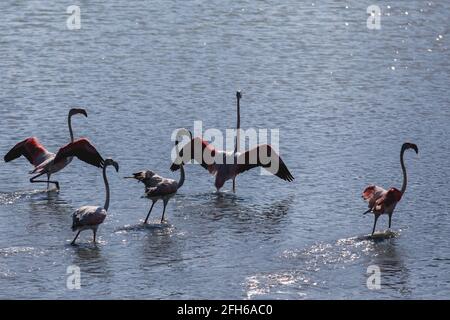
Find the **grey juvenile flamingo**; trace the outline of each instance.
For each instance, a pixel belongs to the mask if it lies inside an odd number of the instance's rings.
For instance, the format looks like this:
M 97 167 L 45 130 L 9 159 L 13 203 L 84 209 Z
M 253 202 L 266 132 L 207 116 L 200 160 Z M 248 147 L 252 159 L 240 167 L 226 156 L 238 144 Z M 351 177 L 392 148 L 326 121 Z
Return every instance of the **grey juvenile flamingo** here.
M 106 199 L 103 207 L 97 206 L 85 206 L 81 207 L 74 212 L 72 216 L 73 221 L 72 226 L 72 231 L 78 231 L 75 237 L 71 243 L 73 246 L 81 231 L 86 230 L 93 230 L 93 242 L 96 243 L 96 235 L 98 227 L 103 222 L 106 217 L 110 202 L 110 190 L 105 168 L 112 165 L 118 173 L 119 167 L 118 163 L 111 159 L 104 160 L 92 144 L 87 139 L 80 139 L 61 148 L 55 158 L 55 162 L 69 157 L 76 157 L 87 163 L 97 167 L 103 168 L 103 176 L 106 193 Z
M 185 179 L 185 172 L 182 162 L 180 165 L 180 178 L 178 182 L 172 179 L 164 178 L 158 175 L 152 171 L 148 170 L 135 173 L 130 177 L 124 177 L 127 179 L 135 179 L 145 184 L 145 196 L 151 200 L 152 204 L 144 222 L 146 225 L 153 207 L 158 200 L 163 200 L 163 211 L 161 219 L 161 224 L 164 220 L 164 217 L 167 205 L 169 201 L 177 192 L 179 188 L 181 188 L 184 183 Z M 180 134 L 184 132 L 189 132 L 185 129 L 181 129 L 178 133 L 175 143 L 178 152 L 179 151 L 178 146 Z

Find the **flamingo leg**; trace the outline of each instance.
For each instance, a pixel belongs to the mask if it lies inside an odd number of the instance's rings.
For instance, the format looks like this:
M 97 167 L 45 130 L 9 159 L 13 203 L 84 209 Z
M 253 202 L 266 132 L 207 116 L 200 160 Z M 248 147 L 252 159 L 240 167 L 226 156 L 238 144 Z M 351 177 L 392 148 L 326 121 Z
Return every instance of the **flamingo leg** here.
M 78 232 L 75 237 L 71 243 L 71 245 L 75 245 L 75 242 L 79 235 L 81 231 L 82 230 L 78 231 Z
M 392 214 L 389 214 L 389 230 L 391 227 L 391 222 Z
M 375 214 L 374 217 L 374 222 L 372 234 L 373 237 L 373 233 L 374 234 L 377 222 L 378 219 L 380 215 L 379 214 Z
M 93 229 L 93 242 L 95 245 L 96 241 L 96 237 L 97 229 Z
M 30 179 L 30 183 L 47 183 L 47 188 L 48 190 L 49 183 L 55 184 L 56 188 L 58 191 L 60 190 L 59 183 L 58 181 L 53 181 L 49 180 L 50 176 L 49 174 L 47 180 L 34 180 L 41 176 L 47 173 L 42 173 L 35 176 Z
M 164 199 L 163 202 L 164 200 L 164 205 L 163 212 L 161 220 L 161 224 L 162 222 L 163 224 L 165 212 L 168 201 L 168 199 Z
M 236 191 L 236 183 L 235 179 L 237 178 L 233 178 L 233 193 L 237 192 Z
M 144 222 L 144 224 L 147 224 L 148 219 L 155 203 L 157 202 L 155 201 L 153 201 L 150 209 L 146 218 Z

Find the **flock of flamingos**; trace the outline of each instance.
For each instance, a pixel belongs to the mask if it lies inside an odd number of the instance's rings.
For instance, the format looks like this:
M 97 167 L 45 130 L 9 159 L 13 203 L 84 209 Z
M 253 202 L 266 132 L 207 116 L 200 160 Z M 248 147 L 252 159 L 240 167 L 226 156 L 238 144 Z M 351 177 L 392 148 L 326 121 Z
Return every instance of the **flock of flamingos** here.
M 107 167 L 112 166 L 118 173 L 120 165 L 112 159 L 104 159 L 89 140 L 85 138 L 74 139 L 71 120 L 74 115 L 82 115 L 87 117 L 87 112 L 83 109 L 70 109 L 68 116 L 68 124 L 71 142 L 60 148 L 56 154 L 50 152 L 40 143 L 36 137 L 30 137 L 16 144 L 4 157 L 6 163 L 23 156 L 33 165 L 34 169 L 30 173 L 35 175 L 30 179 L 30 183 L 47 183 L 47 190 L 52 183 L 58 191 L 60 189 L 59 182 L 51 180 L 51 176 L 66 167 L 75 157 L 89 164 L 102 169 L 103 176 L 106 192 L 106 198 L 104 206 L 82 206 L 73 213 L 72 231 L 77 232 L 71 244 L 74 245 L 81 231 L 86 230 L 93 230 L 93 242 L 96 243 L 96 235 L 98 227 L 105 220 L 110 202 L 110 191 L 106 171 Z M 215 176 L 215 187 L 219 190 L 227 180 L 233 180 L 233 192 L 235 192 L 235 179 L 237 175 L 256 167 L 269 168 L 275 162 L 277 170 L 273 174 L 286 181 L 292 182 L 294 178 L 283 161 L 270 145 L 259 145 L 242 153 L 238 152 L 239 137 L 236 137 L 234 152 L 227 152 L 216 149 L 208 142 L 199 137 L 194 137 L 187 129 L 179 129 L 175 144 L 176 150 L 180 160 L 185 153 L 191 155 L 189 160 L 194 160 Z M 412 143 L 404 143 L 401 148 L 400 161 L 403 177 L 402 190 L 392 187 L 387 190 L 375 185 L 370 185 L 364 189 L 362 196 L 364 200 L 368 202 L 368 210 L 363 214 L 374 213 L 373 237 L 378 219 L 382 214 L 387 214 L 389 218 L 389 229 L 391 224 L 392 215 L 397 204 L 401 199 L 407 187 L 407 175 L 404 160 L 404 152 L 410 148 L 418 154 L 418 146 Z M 145 196 L 153 202 L 144 222 L 146 224 L 155 203 L 159 200 L 163 200 L 164 207 L 161 220 L 163 224 L 167 203 L 182 186 L 185 180 L 184 160 L 172 162 L 170 169 L 174 171 L 180 170 L 180 181 L 164 178 L 149 170 L 135 173 L 130 177 L 124 177 L 138 180 L 145 185 Z M 223 159 L 231 157 L 234 161 L 206 161 L 203 157 L 203 152 L 199 155 L 193 151 L 197 147 L 208 151 L 216 159 Z M 240 129 L 240 105 L 241 93 L 237 91 L 237 129 Z M 180 150 L 178 145 L 182 136 L 189 136 L 189 142 Z M 263 161 L 258 157 L 264 150 L 271 161 Z M 47 176 L 45 180 L 36 180 L 42 176 Z

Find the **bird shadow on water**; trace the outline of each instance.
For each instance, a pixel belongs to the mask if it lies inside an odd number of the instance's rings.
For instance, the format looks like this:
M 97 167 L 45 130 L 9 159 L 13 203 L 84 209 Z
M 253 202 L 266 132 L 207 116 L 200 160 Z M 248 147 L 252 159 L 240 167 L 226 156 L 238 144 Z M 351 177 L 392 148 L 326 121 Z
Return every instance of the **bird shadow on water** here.
M 88 241 L 86 240 L 85 242 L 81 242 L 74 244 L 67 243 L 65 246 L 69 249 L 70 249 L 81 259 L 87 259 L 96 258 L 100 256 L 101 248 L 101 244 L 97 243 L 93 243 L 92 241 Z
M 142 222 L 139 223 L 131 225 L 127 225 L 115 229 L 114 232 L 127 231 L 139 231 L 143 230 L 156 231 L 167 229 L 169 229 L 173 226 L 171 224 L 166 222 L 160 223 L 149 223 L 145 224 Z
M 171 268 L 178 268 L 173 266 L 183 261 L 183 251 L 178 238 L 178 233 L 175 233 L 176 228 L 170 223 L 166 221 L 161 224 L 158 219 L 154 221 L 150 221 L 145 225 L 142 220 L 140 223 L 127 225 L 115 229 L 114 233 L 124 238 L 125 242 L 134 242 L 140 249 L 139 258 L 137 262 L 144 273 L 149 275 L 147 279 L 154 279 L 154 273 L 163 270 L 167 270 L 169 264 Z M 155 280 L 147 280 L 152 282 Z
M 274 273 L 256 273 L 247 279 L 248 290 L 247 295 L 264 295 L 277 290 L 284 291 L 291 287 L 300 292 L 306 288 L 317 290 L 320 295 L 323 289 L 330 289 L 330 285 L 335 283 L 336 271 L 341 273 L 343 269 L 356 271 L 363 280 L 368 278 L 368 266 L 376 266 L 380 268 L 382 289 L 379 293 L 386 297 L 407 298 L 411 292 L 409 277 L 409 272 L 404 263 L 405 256 L 397 245 L 395 234 L 381 236 L 376 233 L 375 240 L 368 235 L 341 239 L 334 242 L 320 242 L 303 249 L 285 250 L 281 255 L 281 269 Z M 366 291 L 365 284 L 361 288 Z
M 319 242 L 303 249 L 285 250 L 282 255 L 283 258 L 290 259 L 300 259 L 306 265 L 308 270 L 320 270 L 328 266 L 338 267 L 347 265 L 360 264 L 362 260 L 366 261 L 363 265 L 377 264 L 377 261 L 369 261 L 371 260 L 382 259 L 384 253 L 389 251 L 395 244 L 395 240 L 398 235 L 396 232 L 389 231 L 387 232 L 375 233 L 374 237 L 370 235 L 357 236 L 339 239 L 333 242 Z
M 156 235 L 160 235 L 170 233 L 172 232 L 174 228 L 171 224 L 167 222 L 160 223 L 154 222 L 156 223 L 150 223 L 144 224 L 143 221 L 141 222 L 136 224 L 130 225 L 126 225 L 115 229 L 113 233 L 123 233 L 144 232 L 148 232 L 151 234 Z
M 260 218 L 265 218 L 277 220 L 277 219 L 286 215 L 291 207 L 294 200 L 294 195 L 289 195 L 283 199 L 278 199 L 274 201 L 266 203 L 262 203 L 250 202 L 243 198 L 231 193 L 213 193 L 207 200 L 207 208 L 210 208 L 205 212 L 214 215 L 214 214 L 223 215 L 227 214 L 245 219 L 251 219 L 255 217 Z
M 396 241 L 395 237 L 392 237 L 383 242 L 379 241 L 376 241 L 373 246 L 373 255 L 370 256 L 370 264 L 378 266 L 380 268 L 382 279 L 382 288 L 387 288 L 395 291 L 399 293 L 401 297 L 408 297 L 413 292 L 409 282 L 410 274 L 409 270 L 406 266 L 405 261 L 406 256 L 400 249 Z
M 388 229 L 384 231 L 379 232 L 381 231 L 376 232 L 372 235 L 364 235 L 358 236 L 357 235 L 356 240 L 363 241 L 367 240 L 370 241 L 376 242 L 376 243 L 391 239 L 396 238 L 400 236 L 400 232 L 396 232 L 391 230 L 392 229 Z
M 83 273 L 103 277 L 110 277 L 110 270 L 107 268 L 108 262 L 105 258 L 102 253 L 102 242 L 98 243 L 86 242 L 80 242 L 80 243 L 73 245 L 67 243 L 66 247 L 70 248 L 73 253 L 72 258 L 72 264 L 80 267 L 83 271 Z
M 46 223 L 53 221 L 56 217 L 56 220 L 62 222 L 66 222 L 66 220 L 70 215 L 74 209 L 70 205 L 65 199 L 60 197 L 58 193 L 48 193 L 28 203 L 30 216 L 30 220 L 36 220 L 36 222 Z M 46 216 L 48 216 L 49 220 L 45 219 Z
M 187 217 L 193 222 L 201 224 L 220 221 L 222 224 L 226 224 L 228 228 L 238 233 L 253 232 L 260 232 L 263 234 L 271 234 L 280 232 L 284 224 L 289 222 L 288 213 L 291 209 L 292 205 L 295 200 L 295 196 L 289 195 L 282 199 L 278 199 L 274 201 L 262 202 L 249 200 L 241 197 L 229 192 L 218 192 L 214 193 L 207 193 L 197 194 L 184 199 L 180 202 L 177 202 L 178 212 L 176 213 Z M 212 226 L 220 229 L 221 225 Z
M 47 241 L 52 238 L 56 238 L 64 232 L 61 226 L 66 226 L 71 224 L 71 214 L 73 210 L 72 206 L 66 200 L 58 195 L 53 194 L 49 194 L 42 197 L 25 202 L 17 208 L 22 214 L 27 216 L 25 227 L 30 237 L 38 236 L 37 243 L 44 243 L 44 238 L 41 237 L 42 233 L 48 235 Z

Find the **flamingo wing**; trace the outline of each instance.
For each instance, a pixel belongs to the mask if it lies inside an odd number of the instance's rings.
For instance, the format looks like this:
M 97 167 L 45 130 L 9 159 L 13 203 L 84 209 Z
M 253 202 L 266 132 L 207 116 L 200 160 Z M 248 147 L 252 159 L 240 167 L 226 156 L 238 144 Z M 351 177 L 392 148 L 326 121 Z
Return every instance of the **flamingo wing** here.
M 180 158 L 185 162 L 192 160 L 194 160 L 198 163 L 204 168 L 211 172 L 217 150 L 210 144 L 206 141 L 200 138 L 196 137 L 186 144 L 179 153 Z M 170 168 L 173 172 L 180 168 L 180 164 L 173 162 Z
M 41 173 L 47 170 L 48 170 L 48 166 L 52 164 L 55 157 L 55 154 L 51 154 L 51 156 L 49 157 L 44 161 L 37 166 L 36 165 L 35 169 L 29 172 L 30 174 Z
M 259 145 L 239 155 L 237 159 L 237 174 L 241 173 L 256 167 L 261 167 L 266 168 L 270 172 L 280 178 L 286 181 L 291 181 L 295 180 L 284 162 L 281 158 L 270 145 L 265 144 Z
M 377 201 L 378 200 L 384 196 L 387 192 L 388 191 L 383 188 L 375 185 L 368 185 L 364 190 L 362 194 L 363 199 L 368 202 L 368 207 L 369 209 L 373 209 L 376 205 Z
M 4 162 L 9 162 L 20 157 L 20 156 L 24 156 L 32 165 L 36 167 L 42 163 L 46 160 L 54 155 L 47 150 L 39 141 L 36 137 L 30 137 L 16 144 L 4 157 Z
M 374 211 L 384 213 L 385 211 L 389 212 L 390 211 L 392 212 L 396 205 L 398 201 L 400 201 L 401 197 L 401 193 L 398 189 L 394 188 L 390 188 L 389 190 L 384 192 L 381 197 L 378 198 L 375 203 Z
M 176 192 L 177 190 L 177 182 L 173 180 L 169 179 L 164 179 L 162 182 L 157 185 L 158 186 L 146 188 L 146 192 L 145 192 L 148 197 L 169 195 Z
M 97 167 L 103 167 L 104 163 L 104 159 L 102 157 L 93 145 L 86 139 L 82 138 L 68 144 L 60 149 L 56 155 L 53 163 L 58 163 L 58 162 L 70 157 L 76 157 L 81 160 L 87 163 Z

